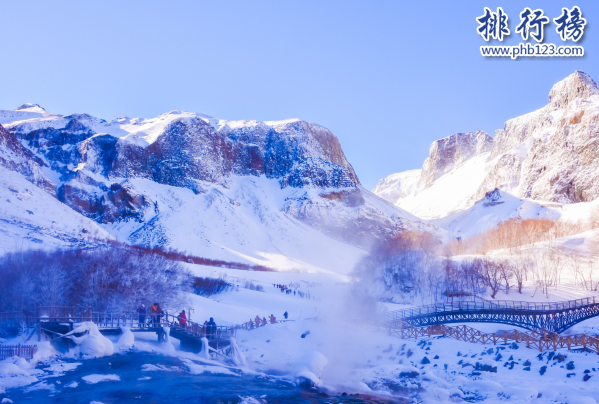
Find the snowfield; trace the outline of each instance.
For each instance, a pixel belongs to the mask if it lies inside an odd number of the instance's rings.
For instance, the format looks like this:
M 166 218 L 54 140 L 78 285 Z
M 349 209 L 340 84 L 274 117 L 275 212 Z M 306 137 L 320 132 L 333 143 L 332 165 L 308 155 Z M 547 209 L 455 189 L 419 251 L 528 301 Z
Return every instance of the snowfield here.
M 171 337 L 166 343 L 158 343 L 154 334 L 126 332 L 119 337 L 109 337 L 117 355 L 133 352 L 152 352 L 180 358 L 183 366 L 171 367 L 148 363 L 141 368 L 148 376 L 139 377 L 140 381 L 158 378 L 161 372 L 181 372 L 200 375 L 208 373 L 237 378 L 241 375 L 268 375 L 297 383 L 310 382 L 327 394 L 367 394 L 381 397 L 398 395 L 409 397 L 421 403 L 485 402 L 544 403 L 594 403 L 599 396 L 599 355 L 558 349 L 565 359 L 546 351 L 541 354 L 520 344 L 473 344 L 442 337 L 402 340 L 380 328 L 370 325 L 369 320 L 385 311 L 400 309 L 407 306 L 394 304 L 375 305 L 357 300 L 350 276 L 325 272 L 259 272 L 185 264 L 196 276 L 222 277 L 235 286 L 232 290 L 206 298 L 189 294 L 185 309 L 192 321 L 201 321 L 213 316 L 218 325 L 233 325 L 273 314 L 281 321 L 284 310 L 288 312 L 290 321 L 272 324 L 250 331 L 239 330 L 235 339 L 248 367 L 237 368 L 204 358 L 200 355 L 181 351 L 179 341 Z M 82 324 L 92 331 L 85 341 L 79 340 L 76 348 L 60 354 L 47 342 L 38 343 L 40 350 L 31 365 L 23 360 L 8 359 L 0 363 L 0 386 L 10 397 L 11 389 L 27 386 L 56 395 L 79 387 L 53 384 L 50 376 L 67 373 L 77 369 L 81 362 L 64 363 L 80 358 L 80 352 L 94 352 L 96 356 L 111 355 L 104 345 L 107 338 L 98 339 L 89 325 Z M 549 299 L 536 291 L 534 285 L 527 284 L 520 296 L 513 288 L 509 295 L 499 292 L 498 299 L 534 301 L 557 301 L 598 294 L 567 283 L 551 291 Z M 578 324 L 566 333 L 599 334 L 599 317 Z M 83 384 L 118 382 L 119 375 L 99 372 L 82 377 Z M 584 244 L 573 240 L 597 237 L 594 232 L 559 240 L 566 248 L 584 248 Z M 283 293 L 272 284 L 287 284 L 311 295 L 309 299 Z M 515 328 L 499 324 L 470 324 L 471 327 L 490 332 Z M 249 282 L 262 287 L 263 291 L 244 289 Z M 19 337 L 10 343 L 22 341 Z

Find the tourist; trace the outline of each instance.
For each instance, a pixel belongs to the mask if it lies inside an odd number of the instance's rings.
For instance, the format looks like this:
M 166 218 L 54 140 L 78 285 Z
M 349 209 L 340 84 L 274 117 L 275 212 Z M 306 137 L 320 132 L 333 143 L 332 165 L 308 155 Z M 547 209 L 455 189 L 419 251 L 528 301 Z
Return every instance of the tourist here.
M 156 319 L 156 325 L 159 326 L 160 326 L 161 322 L 161 316 L 163 313 L 163 312 L 158 303 L 155 303 L 156 308 L 155 313 L 156 311 L 155 321 Z
M 216 333 L 217 327 L 212 317 L 210 317 L 210 321 L 207 324 L 207 334 L 209 339 L 213 339 L 214 338 Z
M 271 314 L 269 318 L 271 323 L 272 324 L 276 323 L 276 316 L 275 318 L 273 314 Z
M 255 320 L 256 327 L 259 327 L 261 322 L 261 320 L 259 316 L 258 315 L 256 316 L 254 322 Z
M 157 303 L 154 303 L 150 308 L 150 310 L 151 322 L 154 327 L 156 325 L 156 321 Z
M 284 318 L 287 319 L 288 319 L 288 314 L 287 310 L 284 314 Z
M 182 310 L 178 317 L 179 321 L 179 325 L 184 328 L 186 327 L 186 315 L 185 310 Z
M 139 327 L 145 327 L 146 309 L 145 305 L 142 303 L 140 307 L 136 310 L 139 315 L 138 323 Z

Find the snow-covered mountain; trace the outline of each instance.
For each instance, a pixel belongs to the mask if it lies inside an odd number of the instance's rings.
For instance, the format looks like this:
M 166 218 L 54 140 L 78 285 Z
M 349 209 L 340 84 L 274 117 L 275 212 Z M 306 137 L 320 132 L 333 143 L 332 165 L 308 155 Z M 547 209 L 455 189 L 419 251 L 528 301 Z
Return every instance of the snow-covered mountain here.
M 503 129 L 497 130 L 493 138 L 481 131 L 464 134 L 457 134 L 435 141 L 431 146 L 429 156 L 425 161 L 415 191 L 401 196 L 394 204 L 424 219 L 441 218 L 470 207 L 482 200 L 487 192 L 498 189 L 517 198 L 557 203 L 575 203 L 595 200 L 599 195 L 599 187 L 594 179 L 599 171 L 597 125 L 599 121 L 599 87 L 585 72 L 577 71 L 553 86 L 550 91 L 548 105 L 536 111 L 507 121 Z M 373 192 L 382 197 L 394 193 L 392 189 L 381 190 L 378 186 Z
M 422 169 L 415 169 L 399 173 L 389 175 L 389 176 L 378 181 L 372 192 L 382 198 L 392 203 L 396 203 L 401 198 L 405 198 L 411 195 L 415 192 L 417 184 L 421 174 Z
M 1 151 L 19 148 L 21 165 L 5 166 L 24 175 L 30 182 L 39 186 L 87 220 L 92 220 L 123 242 L 177 249 L 202 257 L 265 265 L 282 269 L 329 270 L 348 272 L 375 239 L 389 237 L 406 228 L 438 229 L 363 189 L 337 138 L 326 128 L 297 119 L 278 121 L 226 121 L 191 112 L 172 111 L 152 119 L 121 118 L 110 122 L 85 114 L 60 115 L 51 113 L 36 104 L 25 104 L 13 111 L 0 110 L 0 122 L 7 130 L 0 132 L 10 138 L 13 146 L 2 145 Z
M 90 245 L 113 238 L 96 223 L 76 212 L 56 199 L 56 185 L 45 176 L 44 171 L 48 168 L 44 161 L 22 145 L 15 136 L 0 126 L 0 252 L 21 248 L 42 247 L 51 248 L 69 246 L 83 246 Z

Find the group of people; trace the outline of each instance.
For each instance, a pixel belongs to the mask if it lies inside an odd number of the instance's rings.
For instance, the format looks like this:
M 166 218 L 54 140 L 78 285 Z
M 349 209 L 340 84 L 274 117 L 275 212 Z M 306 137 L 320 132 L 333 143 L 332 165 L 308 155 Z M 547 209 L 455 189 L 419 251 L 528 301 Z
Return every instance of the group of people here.
M 195 323 L 189 323 L 187 317 L 185 310 L 182 310 L 177 317 L 179 323 L 179 327 L 183 328 L 187 328 L 189 327 L 192 331 L 200 333 L 205 335 L 208 339 L 212 339 L 216 337 L 217 333 L 217 326 L 212 317 L 204 322 L 203 327 Z
M 253 321 L 251 318 L 247 324 L 249 329 L 257 328 L 263 326 L 267 325 L 267 320 L 264 316 L 261 320 L 258 314 Z M 270 324 L 274 324 L 278 321 L 276 321 L 276 318 L 272 313 L 269 317 Z M 286 320 L 288 317 L 288 312 L 286 311 L 283 316 Z
M 161 319 L 163 312 L 158 302 L 151 305 L 149 310 L 150 318 L 150 324 L 156 326 L 157 326 L 161 323 Z M 148 310 L 143 303 L 137 310 L 139 317 L 138 321 L 140 327 L 146 327 L 146 317 L 148 313 Z
M 273 287 L 278 288 L 280 289 L 281 293 L 297 295 L 297 296 L 311 300 L 317 300 L 315 297 L 311 296 L 309 292 L 302 292 L 298 290 L 299 285 L 296 285 L 290 284 L 290 286 L 285 285 L 281 284 L 273 284 Z M 291 288 L 294 287 L 294 289 Z

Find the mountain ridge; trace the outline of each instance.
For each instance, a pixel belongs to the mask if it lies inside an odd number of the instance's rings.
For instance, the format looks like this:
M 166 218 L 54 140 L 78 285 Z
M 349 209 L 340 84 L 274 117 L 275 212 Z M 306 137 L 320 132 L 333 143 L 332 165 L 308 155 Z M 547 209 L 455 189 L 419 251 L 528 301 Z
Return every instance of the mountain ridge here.
M 442 154 L 436 154 L 435 145 L 444 139 L 433 142 L 429 156 L 423 165 L 423 169 L 431 165 L 451 168 L 436 177 L 433 170 L 423 170 L 416 193 L 399 198 L 395 204 L 420 217 L 436 219 L 471 206 L 488 192 L 496 188 L 520 198 L 560 203 L 574 203 L 595 200 L 599 195 L 599 187 L 593 181 L 599 162 L 595 156 L 599 151 L 599 141 L 596 129 L 599 118 L 599 86 L 584 72 L 577 71 L 553 85 L 549 92 L 547 105 L 537 110 L 506 121 L 504 128 L 496 130 L 491 149 L 479 154 L 473 154 L 459 165 L 453 166 L 444 163 Z M 452 203 L 441 206 L 435 201 L 430 201 L 436 187 L 446 193 L 459 188 L 459 198 Z M 466 169 L 479 171 L 475 174 L 461 173 Z M 458 180 L 467 182 L 464 184 L 450 184 Z M 477 163 L 464 164 L 476 157 Z M 475 145 L 469 141 L 470 150 Z M 432 187 L 432 192 L 424 192 Z

